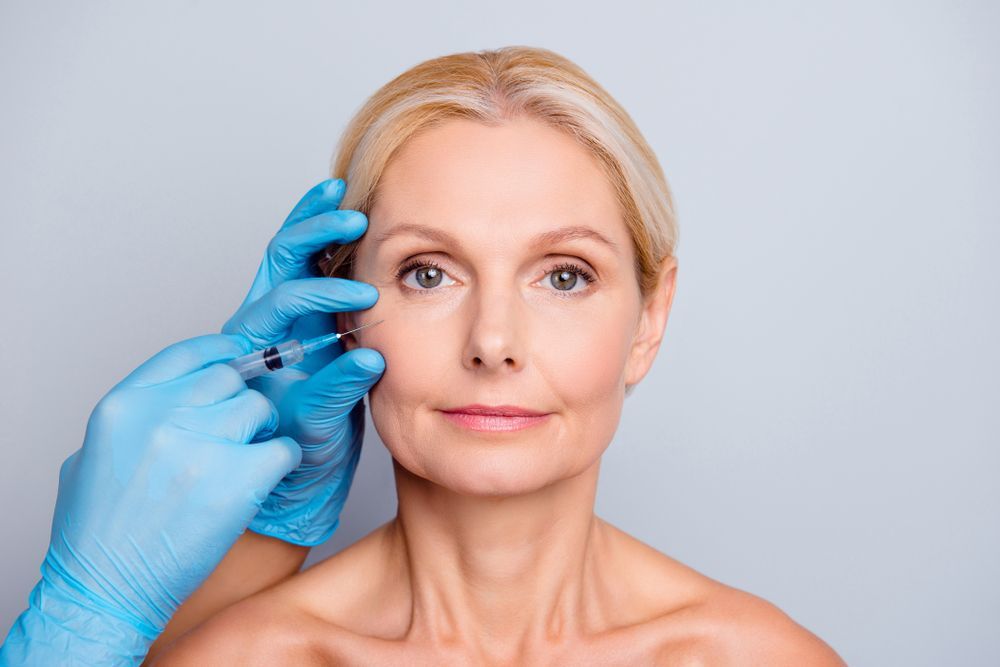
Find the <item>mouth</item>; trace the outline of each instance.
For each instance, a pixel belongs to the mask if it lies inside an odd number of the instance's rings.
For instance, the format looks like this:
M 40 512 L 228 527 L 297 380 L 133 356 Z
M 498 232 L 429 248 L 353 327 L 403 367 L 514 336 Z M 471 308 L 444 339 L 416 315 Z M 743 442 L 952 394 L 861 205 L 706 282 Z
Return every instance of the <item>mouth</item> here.
M 521 430 L 541 423 L 548 419 L 550 413 L 543 412 L 517 406 L 506 405 L 492 406 L 475 404 L 452 408 L 444 409 L 440 411 L 446 419 L 458 426 L 476 431 L 499 432 Z

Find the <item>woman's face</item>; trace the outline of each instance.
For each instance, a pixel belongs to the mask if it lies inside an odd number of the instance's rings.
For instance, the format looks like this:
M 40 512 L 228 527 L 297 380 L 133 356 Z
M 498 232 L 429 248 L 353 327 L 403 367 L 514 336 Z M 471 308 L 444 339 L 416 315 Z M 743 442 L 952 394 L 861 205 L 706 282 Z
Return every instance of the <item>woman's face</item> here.
M 636 280 L 632 242 L 610 185 L 595 159 L 568 137 L 536 120 L 521 119 L 496 127 L 455 119 L 414 137 L 403 146 L 384 171 L 367 230 L 359 244 L 352 278 L 375 285 L 381 296 L 370 310 L 337 315 L 344 327 L 384 320 L 345 339 L 347 347 L 368 346 L 383 354 L 387 370 L 368 396 L 375 428 L 395 459 L 413 474 L 459 492 L 478 495 L 508 495 L 528 492 L 582 472 L 596 462 L 612 439 L 620 417 L 625 385 L 639 381 L 652 362 L 666 318 L 650 320 Z M 517 406 L 547 414 L 518 430 L 479 430 L 444 412 L 472 404 Z

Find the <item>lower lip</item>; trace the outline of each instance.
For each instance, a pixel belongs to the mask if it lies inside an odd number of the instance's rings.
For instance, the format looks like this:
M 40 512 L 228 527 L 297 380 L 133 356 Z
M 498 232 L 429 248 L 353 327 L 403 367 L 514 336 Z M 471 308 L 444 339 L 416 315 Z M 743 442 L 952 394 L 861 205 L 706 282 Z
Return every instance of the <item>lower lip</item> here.
M 499 432 L 518 431 L 539 424 L 548 418 L 549 414 L 530 416 L 525 415 L 515 416 L 487 415 L 453 412 L 441 412 L 445 417 L 454 424 L 476 431 Z

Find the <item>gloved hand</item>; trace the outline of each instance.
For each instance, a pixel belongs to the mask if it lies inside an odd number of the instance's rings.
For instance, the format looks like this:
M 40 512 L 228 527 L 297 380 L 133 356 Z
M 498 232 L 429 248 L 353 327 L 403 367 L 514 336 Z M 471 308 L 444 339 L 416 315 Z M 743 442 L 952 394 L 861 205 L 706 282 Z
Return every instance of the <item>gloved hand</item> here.
M 304 546 L 315 546 L 327 540 L 335 532 L 359 459 L 364 431 L 364 396 L 386 368 L 383 357 L 374 349 L 360 348 L 345 352 L 340 341 L 308 356 L 299 363 L 246 381 L 248 385 L 270 398 L 280 412 L 277 434 L 291 437 L 302 446 L 302 463 L 277 485 L 249 526 L 253 531 Z M 345 183 L 338 179 L 323 181 L 304 195 L 270 242 L 253 283 L 241 307 L 222 327 L 222 333 L 239 333 L 249 338 L 258 349 L 293 338 L 301 340 L 337 331 L 335 317 L 326 311 L 354 311 L 370 308 L 378 300 L 378 291 L 369 284 L 345 279 L 311 276 L 309 258 L 332 243 L 345 243 L 359 238 L 367 228 L 367 218 L 358 211 L 337 210 L 345 191 Z
M 248 389 L 237 371 L 221 362 L 252 351 L 249 341 L 237 335 L 210 334 L 172 344 L 142 364 L 100 400 L 88 420 L 84 442 L 62 465 L 49 547 L 41 567 L 41 579 L 30 594 L 29 608 L 17 619 L 0 651 L 0 665 L 138 664 L 177 608 L 213 570 L 247 526 L 275 485 L 302 460 L 299 446 L 290 437 L 267 438 L 277 425 L 277 408 L 257 391 Z

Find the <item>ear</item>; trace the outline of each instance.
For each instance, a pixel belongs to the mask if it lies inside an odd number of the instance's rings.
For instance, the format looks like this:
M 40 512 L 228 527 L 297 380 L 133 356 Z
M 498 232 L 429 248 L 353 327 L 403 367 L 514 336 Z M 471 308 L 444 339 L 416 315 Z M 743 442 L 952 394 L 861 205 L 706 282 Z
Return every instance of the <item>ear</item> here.
M 644 301 L 637 331 L 630 350 L 625 373 L 625 385 L 636 385 L 645 375 L 651 367 L 660 346 L 671 308 L 676 286 L 677 258 L 672 255 L 665 258 L 661 263 L 656 286 Z
M 336 332 L 343 332 L 356 328 L 357 317 L 355 312 L 338 312 L 335 314 L 336 320 Z M 353 333 L 341 338 L 340 341 L 343 347 L 344 351 L 349 351 L 354 349 L 360 347 Z

